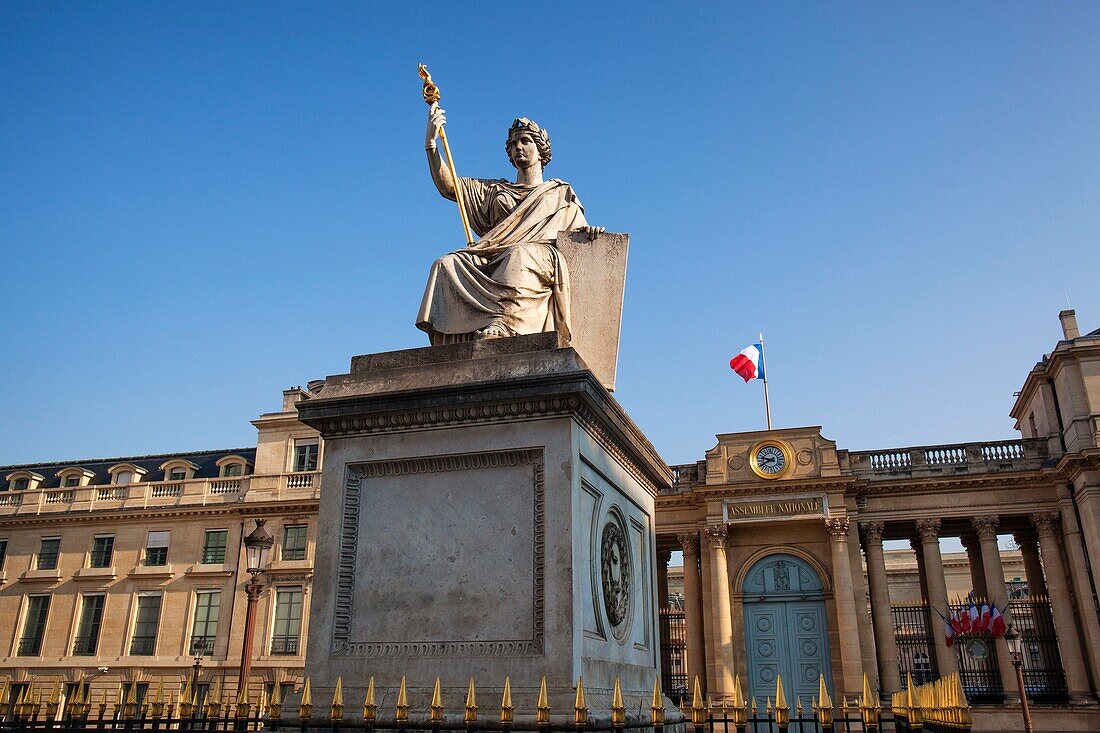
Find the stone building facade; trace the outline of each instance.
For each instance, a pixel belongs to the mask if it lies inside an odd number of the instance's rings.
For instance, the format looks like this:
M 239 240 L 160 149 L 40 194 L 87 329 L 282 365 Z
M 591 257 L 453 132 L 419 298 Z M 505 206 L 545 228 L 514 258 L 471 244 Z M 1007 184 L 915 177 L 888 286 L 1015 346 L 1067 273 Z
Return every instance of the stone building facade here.
M 1008 730 L 1018 718 L 1017 686 L 1004 642 L 973 646 L 946 646 L 941 615 L 969 593 L 995 602 L 1026 635 L 1029 694 L 1051 702 L 1036 708 L 1037 725 L 1048 730 L 1100 730 L 1100 625 L 1096 589 L 1100 579 L 1100 331 L 1080 335 L 1072 312 L 1062 313 L 1063 339 L 1031 370 L 1012 410 L 1021 439 L 868 451 L 845 451 L 814 427 L 722 434 L 697 463 L 673 466 L 675 485 L 656 499 L 658 599 L 676 598 L 661 624 L 677 619 L 684 687 L 697 676 L 710 700 L 730 698 L 736 674 L 758 698 L 773 694 L 775 675 L 783 674 L 789 699 L 809 700 L 823 674 L 837 699 L 860 693 L 865 672 L 884 696 L 901 688 L 907 674 L 928 677 L 961 670 L 975 693 L 977 730 Z M 70 690 L 82 679 L 113 702 L 127 685 L 160 686 L 175 696 L 194 671 L 198 640 L 205 643 L 197 680 L 235 694 L 243 640 L 246 582 L 242 537 L 262 518 L 275 539 L 258 608 L 250 689 L 302 681 L 324 444 L 316 432 L 298 420 L 298 405 L 314 393 L 294 388 L 284 393 L 282 409 L 256 419 L 256 448 L 212 452 L 0 467 L 0 678 L 42 689 L 57 682 Z M 966 551 L 941 552 L 941 540 L 958 537 Z M 684 554 L 681 570 L 667 568 L 673 550 Z M 999 550 L 1011 537 L 1015 550 Z

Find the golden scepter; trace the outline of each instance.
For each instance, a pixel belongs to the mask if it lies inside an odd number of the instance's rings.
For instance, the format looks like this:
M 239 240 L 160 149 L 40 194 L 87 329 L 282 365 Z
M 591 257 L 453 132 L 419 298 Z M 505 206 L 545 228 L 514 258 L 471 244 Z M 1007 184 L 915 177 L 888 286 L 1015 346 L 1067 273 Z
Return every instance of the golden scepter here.
M 439 133 L 447 163 L 453 179 L 455 194 L 468 246 L 473 244 L 473 239 L 460 183 L 444 128 L 440 127 Z M 418 64 L 418 73 L 424 81 L 422 91 L 425 102 L 430 105 L 438 104 L 440 97 L 439 89 L 434 83 L 425 65 Z

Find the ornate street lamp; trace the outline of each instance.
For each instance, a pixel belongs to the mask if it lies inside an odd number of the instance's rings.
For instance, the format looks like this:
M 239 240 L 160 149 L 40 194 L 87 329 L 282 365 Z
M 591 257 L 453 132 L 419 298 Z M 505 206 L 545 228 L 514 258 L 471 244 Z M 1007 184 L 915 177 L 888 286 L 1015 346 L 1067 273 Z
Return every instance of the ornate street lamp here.
M 250 674 L 252 658 L 255 617 L 255 609 L 263 587 L 259 580 L 259 576 L 266 562 L 267 553 L 273 545 L 275 539 L 264 529 L 265 519 L 256 519 L 256 528 L 243 538 L 246 552 L 247 569 L 252 579 L 245 587 L 247 598 L 245 628 L 238 686 L 239 690 L 246 689 Z
M 1033 733 L 1031 718 L 1022 669 L 1022 650 L 1023 642 L 1020 633 L 1014 628 L 1009 628 L 1004 637 L 1009 649 L 1012 659 L 1012 663 L 1015 668 L 1019 693 L 1021 700 L 1023 721 L 1026 733 Z

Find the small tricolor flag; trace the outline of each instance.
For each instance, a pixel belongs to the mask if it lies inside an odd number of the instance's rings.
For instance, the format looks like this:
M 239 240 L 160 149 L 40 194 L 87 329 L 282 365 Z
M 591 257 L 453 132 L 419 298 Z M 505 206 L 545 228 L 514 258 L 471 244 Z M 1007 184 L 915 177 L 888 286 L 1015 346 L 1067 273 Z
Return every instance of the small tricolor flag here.
M 764 366 L 762 352 L 762 343 L 756 343 L 744 349 L 730 361 L 730 368 L 747 382 L 753 379 L 764 379 Z

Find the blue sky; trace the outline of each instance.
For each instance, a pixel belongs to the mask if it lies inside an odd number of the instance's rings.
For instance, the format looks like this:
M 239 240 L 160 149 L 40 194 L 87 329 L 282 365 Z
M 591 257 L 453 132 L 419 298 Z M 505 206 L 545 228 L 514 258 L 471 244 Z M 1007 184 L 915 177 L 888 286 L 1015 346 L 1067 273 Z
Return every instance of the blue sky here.
M 1029 368 L 1060 336 L 1057 318 L 1067 289 L 1084 331 L 1100 327 L 1100 45 L 1100 5 L 1084 3 L 696 4 L 426 4 L 4 3 L 0 9 L 0 244 L 5 256 L 0 373 L 7 397 L 0 427 L 0 464 L 253 445 L 252 417 L 279 408 L 280 389 L 347 369 L 351 355 L 424 345 L 413 323 L 429 262 L 463 243 L 457 213 L 436 194 L 425 169 L 418 60 L 428 64 L 441 88 L 459 173 L 483 177 L 511 176 L 502 141 L 513 116 L 532 116 L 551 131 L 555 154 L 546 174 L 572 182 L 594 224 L 632 234 L 617 397 L 670 463 L 700 459 L 719 433 L 763 428 L 760 384 L 743 385 L 728 369 L 728 359 L 765 332 L 776 426 L 818 425 L 842 447 L 861 449 L 1011 437 L 1008 409 Z

